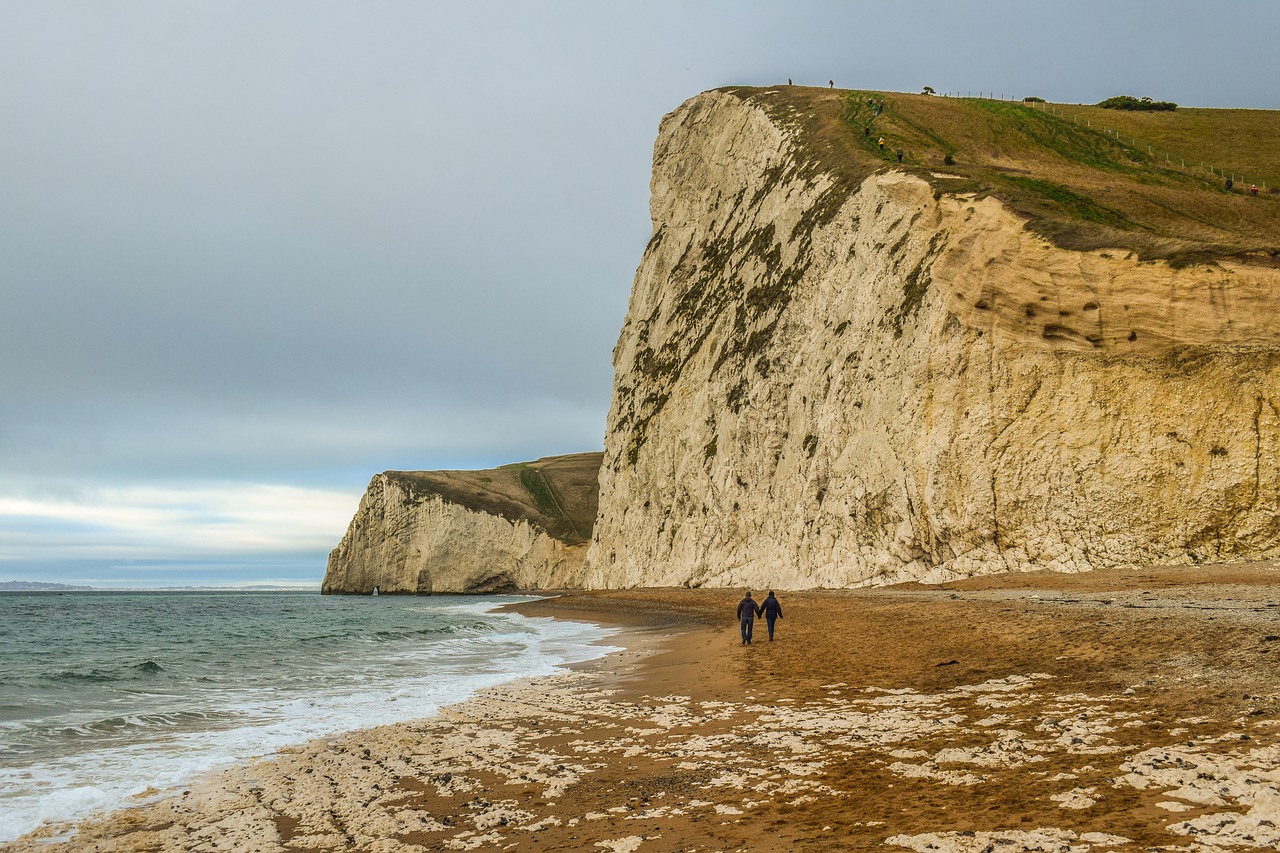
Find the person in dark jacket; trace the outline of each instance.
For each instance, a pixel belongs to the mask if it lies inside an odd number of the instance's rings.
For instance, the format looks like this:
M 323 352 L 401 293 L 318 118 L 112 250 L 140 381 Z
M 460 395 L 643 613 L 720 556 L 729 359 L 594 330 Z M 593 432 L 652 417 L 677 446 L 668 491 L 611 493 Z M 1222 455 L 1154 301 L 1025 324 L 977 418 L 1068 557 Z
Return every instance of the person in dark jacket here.
M 782 618 L 782 608 L 773 591 L 770 590 L 765 600 L 760 606 L 760 610 L 766 618 L 769 640 L 773 642 L 775 623 L 778 618 Z
M 754 617 L 762 612 L 759 605 L 755 602 L 750 591 L 747 591 L 744 598 L 739 603 L 737 609 L 737 615 L 740 621 L 742 644 L 750 644 L 753 631 Z

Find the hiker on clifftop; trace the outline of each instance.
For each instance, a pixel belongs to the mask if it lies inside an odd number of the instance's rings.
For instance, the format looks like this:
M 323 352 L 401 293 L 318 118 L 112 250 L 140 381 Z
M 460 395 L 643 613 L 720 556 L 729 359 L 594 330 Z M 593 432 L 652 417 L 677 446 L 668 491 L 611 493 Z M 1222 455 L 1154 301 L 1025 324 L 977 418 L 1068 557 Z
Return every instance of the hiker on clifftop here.
M 902 148 L 898 148 L 896 152 L 897 161 L 900 163 L 903 161 L 904 153 Z
M 743 598 L 739 603 L 737 609 L 737 616 L 740 620 L 740 626 L 743 645 L 751 643 L 755 616 L 762 612 L 760 607 L 752 597 L 752 593 L 748 590 Z
M 774 593 L 771 589 L 764 601 L 760 606 L 760 610 L 766 618 L 769 641 L 773 641 L 775 624 L 776 620 L 783 617 L 781 606 Z

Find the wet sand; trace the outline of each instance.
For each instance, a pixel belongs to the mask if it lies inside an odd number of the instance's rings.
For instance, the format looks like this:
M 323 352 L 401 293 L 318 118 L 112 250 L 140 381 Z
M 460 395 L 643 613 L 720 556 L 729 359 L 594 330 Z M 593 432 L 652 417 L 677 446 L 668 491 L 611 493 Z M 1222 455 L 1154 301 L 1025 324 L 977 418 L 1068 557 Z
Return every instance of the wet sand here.
M 778 593 L 785 609 L 776 642 L 768 643 L 760 620 L 753 645 L 741 646 L 733 611 L 741 590 L 655 590 L 574 594 L 520 605 L 521 612 L 621 625 L 626 650 L 561 675 L 493 688 L 432 718 L 319 741 L 210 776 L 173 797 L 82 824 L 69 842 L 40 842 L 68 829 L 54 826 L 5 847 L 15 851 L 296 851 L 577 850 L 596 851 L 867 850 L 956 851 L 960 853 L 1275 850 L 1280 842 L 1280 563 L 1063 574 L 1038 573 L 874 590 Z

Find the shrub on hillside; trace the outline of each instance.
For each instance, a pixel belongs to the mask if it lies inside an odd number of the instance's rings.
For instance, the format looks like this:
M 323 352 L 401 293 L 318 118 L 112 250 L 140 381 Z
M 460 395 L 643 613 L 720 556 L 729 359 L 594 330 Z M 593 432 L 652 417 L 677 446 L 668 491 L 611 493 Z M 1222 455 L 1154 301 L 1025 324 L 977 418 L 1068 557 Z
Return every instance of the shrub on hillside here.
M 1034 96 L 1027 96 L 1022 99 L 1024 103 L 1045 103 L 1045 99 L 1040 97 Z
M 1150 97 L 1137 98 L 1125 95 L 1108 98 L 1096 105 L 1103 108 L 1133 111 L 1173 111 L 1177 109 L 1177 103 L 1165 101 L 1153 101 Z

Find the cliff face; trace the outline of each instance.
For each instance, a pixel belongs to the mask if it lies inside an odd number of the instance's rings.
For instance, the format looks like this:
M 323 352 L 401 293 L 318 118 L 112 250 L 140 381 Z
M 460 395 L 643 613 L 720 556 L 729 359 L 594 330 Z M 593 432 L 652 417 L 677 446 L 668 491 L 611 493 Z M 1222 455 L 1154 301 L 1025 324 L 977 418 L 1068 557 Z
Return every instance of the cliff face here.
M 616 379 L 600 479 L 601 501 L 584 577 L 589 586 L 721 585 L 850 586 L 1043 568 L 1076 571 L 1105 566 L 1280 554 L 1280 275 L 1273 266 L 1225 261 L 1179 269 L 1120 250 L 1068 251 L 1051 246 L 995 198 L 938 193 L 925 177 L 884 169 L 850 188 L 814 163 L 775 112 L 740 94 L 714 91 L 694 98 L 664 120 L 655 149 L 651 210 L 654 232 L 635 279 L 629 310 L 614 356 Z
M 469 593 L 562 588 L 581 586 L 583 561 L 596 510 L 599 452 L 543 459 L 487 471 L 389 472 L 374 476 L 343 539 L 330 556 L 322 592 L 368 594 L 376 587 L 383 593 Z

